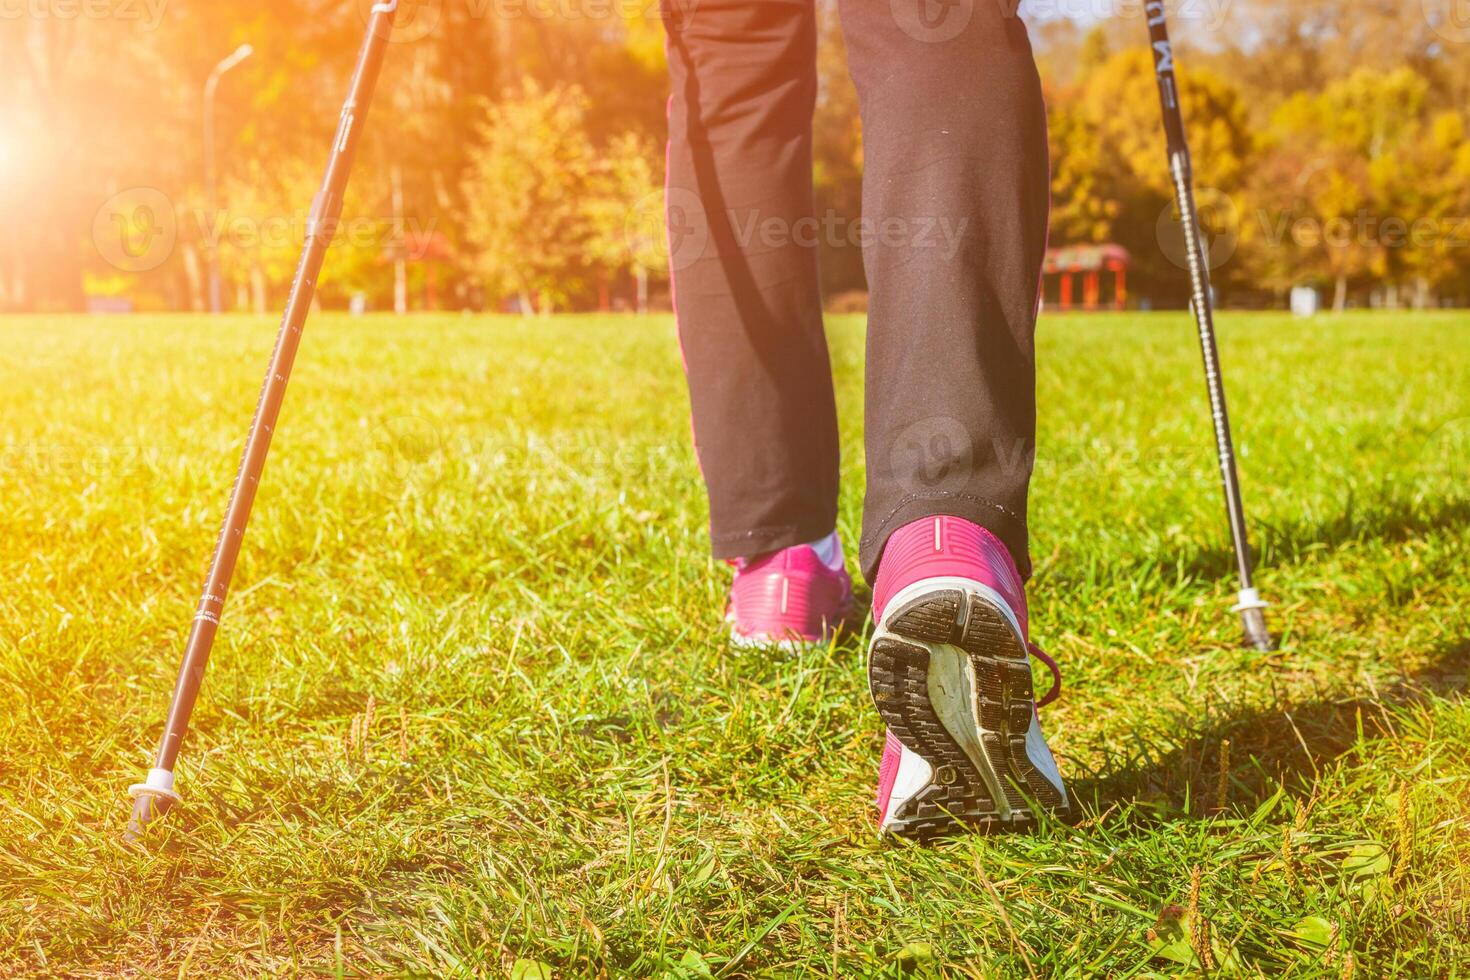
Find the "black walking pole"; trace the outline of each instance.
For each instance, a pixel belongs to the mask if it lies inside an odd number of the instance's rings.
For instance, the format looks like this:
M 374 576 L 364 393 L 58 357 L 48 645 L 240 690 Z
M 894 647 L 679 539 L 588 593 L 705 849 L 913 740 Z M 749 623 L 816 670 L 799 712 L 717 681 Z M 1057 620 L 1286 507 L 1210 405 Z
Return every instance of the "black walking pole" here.
M 146 781 L 129 788 L 134 804 L 126 835 L 129 841 L 136 840 L 150 821 L 164 814 L 180 798 L 174 788 L 175 764 L 200 688 L 255 496 L 319 274 L 341 213 L 345 189 L 396 17 L 399 0 L 374 3 L 323 181 L 309 214 L 304 245 L 276 343 L 245 446 L 199 606 L 195 614 L 157 754 Z
M 1193 185 L 1192 165 L 1181 108 L 1163 0 L 1147 0 L 1145 7 L 1162 105 L 1170 169 L 1184 232 L 1192 291 L 1192 308 L 1198 329 L 1228 516 L 1240 581 L 1239 601 L 1234 609 L 1241 614 L 1247 645 L 1266 652 L 1275 647 L 1263 614 L 1266 606 L 1253 584 L 1252 560 L 1214 329 L 1208 258 L 1203 243 Z

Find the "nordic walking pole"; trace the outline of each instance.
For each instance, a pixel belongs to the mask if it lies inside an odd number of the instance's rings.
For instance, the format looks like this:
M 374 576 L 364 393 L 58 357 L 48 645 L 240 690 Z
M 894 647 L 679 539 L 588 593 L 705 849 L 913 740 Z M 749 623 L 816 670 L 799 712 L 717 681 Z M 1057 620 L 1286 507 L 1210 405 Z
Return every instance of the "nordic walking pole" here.
M 1247 645 L 1264 652 L 1275 648 L 1263 614 L 1266 607 L 1253 583 L 1252 559 L 1215 334 L 1208 259 L 1203 243 L 1193 185 L 1192 164 L 1181 109 L 1172 48 L 1167 29 L 1164 0 L 1147 0 L 1145 6 L 1161 100 L 1171 173 L 1184 232 L 1192 294 L 1191 304 L 1198 330 L 1211 409 L 1223 487 L 1240 582 L 1237 610 L 1241 615 Z
M 175 763 L 196 702 L 271 441 L 317 280 L 342 210 L 343 197 L 397 13 L 398 0 L 374 3 L 320 191 L 313 202 L 306 228 L 305 242 L 268 370 L 257 405 L 199 606 L 194 618 L 155 761 L 145 781 L 129 788 L 134 804 L 125 839 L 135 842 L 149 822 L 162 815 L 180 799 L 174 788 Z

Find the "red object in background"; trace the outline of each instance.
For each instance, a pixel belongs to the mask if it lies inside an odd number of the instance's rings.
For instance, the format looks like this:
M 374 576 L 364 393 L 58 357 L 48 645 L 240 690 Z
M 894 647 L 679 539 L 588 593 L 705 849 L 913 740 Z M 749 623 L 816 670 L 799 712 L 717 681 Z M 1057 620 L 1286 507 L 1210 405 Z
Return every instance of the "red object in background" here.
M 1083 309 L 1093 312 L 1102 308 L 1102 272 L 1112 272 L 1114 283 L 1112 309 L 1121 310 L 1126 307 L 1127 297 L 1126 274 L 1131 262 L 1131 256 L 1122 246 L 1114 244 L 1051 248 L 1047 250 L 1044 267 L 1044 276 L 1056 275 L 1059 279 L 1059 309 L 1066 311 L 1074 309 L 1074 277 L 1080 273 L 1083 277 Z

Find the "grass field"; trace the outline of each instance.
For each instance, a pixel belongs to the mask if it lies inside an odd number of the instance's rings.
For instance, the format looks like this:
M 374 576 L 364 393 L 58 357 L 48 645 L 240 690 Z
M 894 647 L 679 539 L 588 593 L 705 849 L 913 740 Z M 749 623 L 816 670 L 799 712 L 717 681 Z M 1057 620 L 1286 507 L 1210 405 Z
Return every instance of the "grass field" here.
M 146 769 L 275 327 L 267 320 L 6 318 L 0 329 L 0 975 L 104 975 L 767 976 L 1126 976 L 1455 977 L 1470 971 L 1470 704 L 1470 315 L 1410 314 L 1311 319 L 1229 314 L 1221 326 L 1249 503 L 1282 650 L 1273 656 L 1238 649 L 1227 546 L 1193 330 L 1184 315 L 1047 317 L 1040 326 L 1042 435 L 1034 498 L 1033 634 L 1067 669 L 1068 693 L 1044 718 L 1084 819 L 1025 837 L 960 840 L 929 849 L 877 841 L 870 811 L 881 733 L 866 694 L 861 637 L 791 657 L 732 650 L 719 625 L 728 570 L 709 561 L 677 348 L 668 319 L 316 318 L 308 332 L 179 779 L 186 800 L 136 853 L 120 844 L 128 786 Z M 845 445 L 844 535 L 854 541 L 861 490 L 861 319 L 831 322 Z

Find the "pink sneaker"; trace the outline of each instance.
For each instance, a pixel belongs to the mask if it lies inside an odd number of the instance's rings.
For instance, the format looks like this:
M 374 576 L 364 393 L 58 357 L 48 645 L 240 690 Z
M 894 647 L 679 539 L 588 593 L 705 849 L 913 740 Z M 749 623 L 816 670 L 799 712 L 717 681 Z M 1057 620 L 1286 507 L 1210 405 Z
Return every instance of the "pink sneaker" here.
M 960 517 L 927 517 L 902 527 L 887 542 L 874 592 L 874 617 L 878 624 L 869 651 L 870 693 L 889 731 L 880 772 L 878 798 L 881 832 L 924 838 L 957 829 L 1018 830 L 1035 826 L 1038 808 L 1064 818 L 1069 806 L 1065 787 L 1041 732 L 1034 702 L 1029 653 L 1049 665 L 1057 681 L 1040 706 L 1051 702 L 1061 691 L 1056 665 L 1029 642 L 1024 584 L 1007 549 L 993 534 Z
M 853 598 L 851 578 L 846 570 L 840 541 L 835 533 L 814 544 L 795 546 L 749 559 L 738 559 L 732 562 L 736 570 L 726 614 L 735 644 L 744 646 L 792 645 L 823 642 L 835 633 L 851 609 Z

